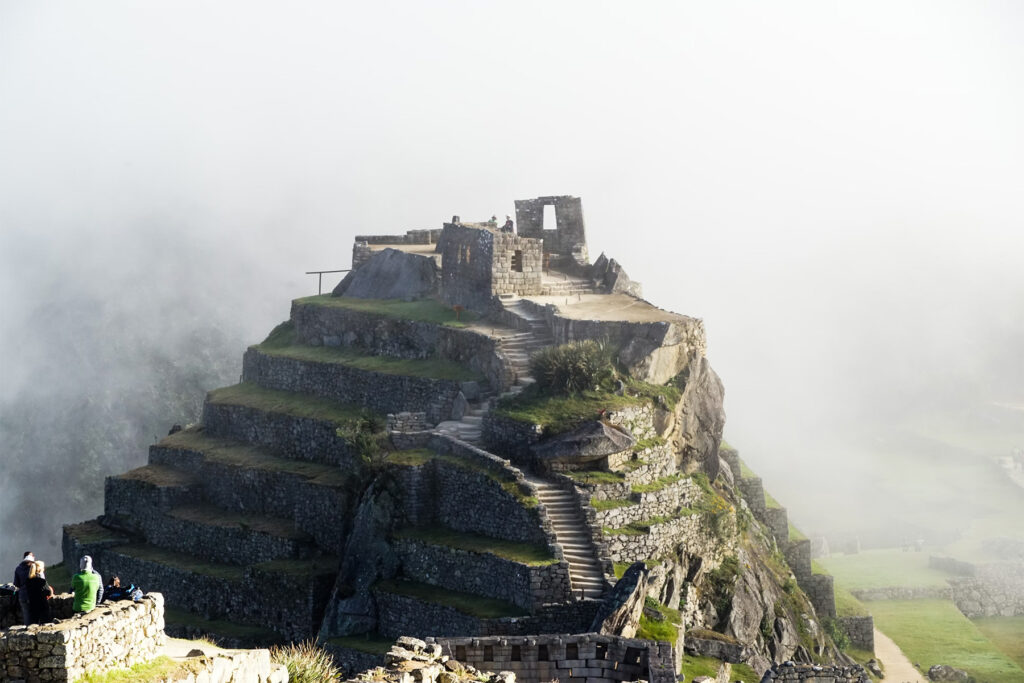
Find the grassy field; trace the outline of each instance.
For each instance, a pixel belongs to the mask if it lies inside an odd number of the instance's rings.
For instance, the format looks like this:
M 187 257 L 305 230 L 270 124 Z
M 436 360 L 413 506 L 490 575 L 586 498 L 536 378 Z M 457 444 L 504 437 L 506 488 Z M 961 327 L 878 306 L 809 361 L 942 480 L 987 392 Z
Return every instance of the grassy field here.
M 360 299 L 327 295 L 320 295 L 296 299 L 294 303 L 301 305 L 311 305 L 345 309 L 380 315 L 384 317 L 441 324 L 454 327 L 464 327 L 468 323 L 477 320 L 479 316 L 469 311 L 462 311 L 458 316 L 453 308 L 434 299 L 426 299 L 409 302 L 395 299 Z
M 965 670 L 978 680 L 988 683 L 1019 683 L 1024 680 L 1024 669 L 995 646 L 974 623 L 969 620 L 949 601 L 931 600 L 914 601 L 887 601 L 870 603 L 870 610 L 875 619 L 876 626 L 894 640 L 912 662 L 920 664 L 923 671 L 936 664 L 946 664 Z
M 1024 617 L 991 617 L 972 620 L 974 625 L 1001 651 L 1024 669 Z
M 852 590 L 893 586 L 946 586 L 947 573 L 928 568 L 928 552 L 904 552 L 899 549 L 866 550 L 856 555 L 834 555 L 828 558 L 821 558 L 816 561 L 835 578 L 836 582 L 848 590 Z

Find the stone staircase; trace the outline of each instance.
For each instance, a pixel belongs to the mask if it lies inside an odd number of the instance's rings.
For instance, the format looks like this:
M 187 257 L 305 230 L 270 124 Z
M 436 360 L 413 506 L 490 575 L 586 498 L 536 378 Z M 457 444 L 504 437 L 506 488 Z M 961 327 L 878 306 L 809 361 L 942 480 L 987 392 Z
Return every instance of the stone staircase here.
M 598 552 L 590 533 L 589 529 L 573 495 L 555 484 L 536 477 L 531 477 L 527 480 L 537 488 L 539 501 L 543 504 L 552 523 L 556 538 L 569 565 L 571 582 L 574 595 L 579 599 L 598 599 L 605 593 L 606 583 L 598 557 Z
M 574 296 L 580 294 L 592 294 L 597 292 L 593 282 L 587 279 L 575 278 L 559 274 L 555 276 L 545 276 L 542 281 L 541 288 L 541 294 L 549 296 Z

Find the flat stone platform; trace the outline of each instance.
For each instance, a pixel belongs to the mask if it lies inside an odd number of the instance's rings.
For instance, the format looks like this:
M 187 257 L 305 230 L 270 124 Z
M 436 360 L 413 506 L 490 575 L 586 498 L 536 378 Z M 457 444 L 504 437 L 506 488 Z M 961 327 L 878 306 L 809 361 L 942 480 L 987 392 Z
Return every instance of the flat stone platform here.
M 540 305 L 550 304 L 556 306 L 558 315 L 570 319 L 583 320 L 638 322 L 661 322 L 686 324 L 694 319 L 656 307 L 648 302 L 625 294 L 582 294 L 569 296 L 528 296 L 522 298 Z

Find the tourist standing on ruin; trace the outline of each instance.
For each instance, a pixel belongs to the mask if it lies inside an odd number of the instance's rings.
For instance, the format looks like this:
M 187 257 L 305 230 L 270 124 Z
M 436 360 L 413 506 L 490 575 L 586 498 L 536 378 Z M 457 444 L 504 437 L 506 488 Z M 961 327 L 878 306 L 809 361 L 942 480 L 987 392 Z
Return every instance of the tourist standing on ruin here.
M 514 225 L 510 215 L 506 215 L 506 221 L 502 227 L 502 231 L 510 233 L 514 232 Z
M 28 577 L 25 590 L 27 594 L 30 613 L 30 623 L 35 624 L 44 624 L 51 622 L 51 614 L 48 601 L 53 595 L 54 591 L 45 578 L 45 562 L 37 561 L 30 566 Z
M 14 575 L 14 584 L 17 589 L 17 594 L 22 612 L 24 626 L 28 626 L 31 622 L 31 615 L 29 605 L 29 599 L 26 587 L 28 581 L 30 568 L 35 563 L 35 558 L 32 551 L 25 551 L 22 562 L 16 567 Z
M 99 573 L 93 569 L 91 556 L 86 555 L 81 558 L 80 565 L 81 571 L 72 577 L 72 591 L 74 595 L 73 609 L 74 613 L 86 613 L 92 610 L 102 599 L 102 581 Z

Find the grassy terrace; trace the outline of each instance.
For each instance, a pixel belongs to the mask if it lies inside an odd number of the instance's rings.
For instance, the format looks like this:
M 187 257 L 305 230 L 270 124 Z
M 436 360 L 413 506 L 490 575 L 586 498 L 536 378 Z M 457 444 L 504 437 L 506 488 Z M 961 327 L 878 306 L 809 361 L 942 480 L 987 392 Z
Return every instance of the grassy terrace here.
M 894 586 L 918 587 L 937 586 L 946 586 L 947 574 L 928 567 L 928 552 L 904 552 L 898 549 L 865 550 L 856 555 L 835 555 L 817 560 L 823 568 L 835 577 L 835 581 L 849 590 L 867 589 Z
M 577 482 L 584 484 L 615 484 L 625 482 L 625 477 L 622 473 L 603 470 L 580 470 L 565 472 L 565 474 Z
M 699 676 L 708 676 L 714 679 L 722 662 L 713 658 L 684 654 L 679 664 L 686 681 L 690 681 Z M 732 664 L 732 674 L 729 680 L 758 681 L 761 677 L 747 664 Z
M 396 538 L 419 541 L 428 544 L 479 553 L 486 553 L 531 566 L 544 566 L 557 563 L 557 558 L 553 557 L 549 549 L 544 546 L 498 539 L 476 534 L 461 532 L 442 527 L 430 527 L 428 528 L 406 528 L 395 533 Z
M 410 597 L 426 602 L 449 607 L 468 615 L 482 619 L 525 616 L 528 612 L 510 603 L 461 592 L 447 590 L 439 587 L 406 580 L 388 580 L 379 582 L 373 587 L 384 592 Z
M 454 327 L 465 327 L 467 323 L 477 320 L 479 316 L 469 311 L 462 311 L 456 321 L 456 312 L 449 306 L 433 299 L 426 299 L 408 302 L 396 299 L 361 299 L 345 297 L 334 297 L 330 295 L 320 295 L 295 299 L 294 304 L 301 305 L 320 306 L 330 308 L 340 308 L 365 313 L 373 314 L 388 318 L 434 323 Z
M 165 620 L 169 623 L 194 628 L 210 634 L 215 638 L 219 636 L 231 638 L 247 639 L 264 642 L 273 642 L 281 640 L 280 636 L 273 631 L 259 626 L 245 625 L 223 620 L 206 619 L 188 611 L 165 605 Z
M 208 392 L 208 402 L 217 405 L 240 405 L 259 410 L 330 422 L 340 425 L 346 425 L 367 415 L 369 411 L 361 406 L 332 401 L 300 393 L 266 389 L 252 383 L 246 382 Z M 376 416 L 382 421 L 383 416 Z
M 351 476 L 338 467 L 274 456 L 269 451 L 256 447 L 225 439 L 208 437 L 199 429 L 191 429 L 179 432 L 162 440 L 159 444 L 166 447 L 203 453 L 207 462 L 228 466 L 282 473 L 304 477 L 312 483 L 328 486 L 343 486 L 349 484 Z
M 89 521 L 67 526 L 66 529 L 68 534 L 80 542 L 86 544 L 108 541 L 127 540 L 123 534 L 104 527 L 96 520 L 89 520 Z
M 162 465 L 146 465 L 118 475 L 122 479 L 146 482 L 155 486 L 185 486 L 196 482 L 195 477 L 186 472 Z
M 387 653 L 395 641 L 373 633 L 333 638 L 326 641 L 328 645 L 331 645 L 376 655 L 382 655 Z
M 680 473 L 676 473 L 658 479 L 649 484 L 641 485 L 635 485 L 631 487 L 632 492 L 639 494 L 656 492 L 662 490 L 675 483 L 687 478 L 687 475 Z
M 656 525 L 670 522 L 691 515 L 697 514 L 695 511 L 687 508 L 681 508 L 678 512 L 669 516 L 656 516 L 643 520 L 635 522 L 621 528 L 613 528 L 603 527 L 602 532 L 606 535 L 624 535 L 633 536 L 650 534 L 651 527 Z
M 887 601 L 871 603 L 871 611 L 878 628 L 892 638 L 913 662 L 919 662 L 923 671 L 936 664 L 947 664 L 965 670 L 977 680 L 989 683 L 1018 683 L 1024 680 L 1024 669 L 990 642 L 974 623 L 967 619 L 950 601 L 921 600 L 917 601 Z
M 242 581 L 245 574 L 245 567 L 211 562 L 175 551 L 146 544 L 129 544 L 111 548 L 115 552 L 141 560 L 157 563 L 180 570 L 231 581 Z M 336 558 L 325 557 L 308 560 L 277 560 L 251 565 L 255 569 L 276 574 L 284 574 L 297 577 L 313 576 L 336 572 L 338 562 Z
M 293 523 L 289 520 L 259 515 L 253 515 L 230 511 L 211 505 L 197 504 L 176 508 L 170 511 L 171 516 L 182 520 L 194 522 L 204 525 L 235 529 L 245 529 L 282 538 L 295 539 L 303 539 L 308 535 L 296 529 Z
M 512 473 L 496 468 L 489 468 L 475 461 L 467 460 L 453 455 L 436 453 L 427 449 L 412 449 L 390 453 L 386 458 L 386 462 L 401 466 L 420 466 L 432 460 L 438 460 L 453 466 L 483 474 L 489 477 L 497 483 L 507 492 L 513 496 L 524 506 L 530 508 L 536 507 L 539 502 L 532 494 L 528 488 L 517 481 Z
M 602 511 L 638 505 L 638 503 L 634 501 L 626 499 L 620 499 L 600 500 L 592 497 L 589 504 L 597 511 Z

